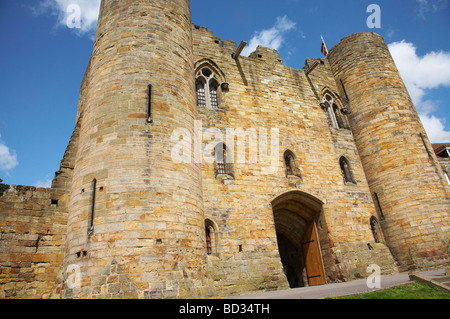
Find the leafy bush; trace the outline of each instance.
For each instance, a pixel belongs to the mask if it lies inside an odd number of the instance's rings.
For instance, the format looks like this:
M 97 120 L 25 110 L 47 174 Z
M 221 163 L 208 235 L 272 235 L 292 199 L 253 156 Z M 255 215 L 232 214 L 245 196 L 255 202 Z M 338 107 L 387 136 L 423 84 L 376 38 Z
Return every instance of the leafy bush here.
M 5 191 L 9 189 L 9 185 L 3 184 L 3 181 L 4 180 L 0 179 L 0 196 L 2 196 Z

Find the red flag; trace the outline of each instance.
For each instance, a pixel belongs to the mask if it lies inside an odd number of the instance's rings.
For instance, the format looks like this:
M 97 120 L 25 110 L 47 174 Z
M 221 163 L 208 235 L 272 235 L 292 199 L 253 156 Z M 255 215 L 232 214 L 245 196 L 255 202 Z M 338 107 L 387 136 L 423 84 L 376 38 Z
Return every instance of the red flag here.
M 323 41 L 323 37 L 321 35 L 322 40 L 321 51 L 324 55 L 326 58 L 328 54 L 328 52 L 324 39 Z

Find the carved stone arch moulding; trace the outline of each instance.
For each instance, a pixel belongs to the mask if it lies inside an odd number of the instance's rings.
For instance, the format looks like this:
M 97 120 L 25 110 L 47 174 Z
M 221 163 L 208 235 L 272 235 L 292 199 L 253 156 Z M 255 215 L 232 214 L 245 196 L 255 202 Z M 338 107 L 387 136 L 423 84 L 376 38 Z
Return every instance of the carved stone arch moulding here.
M 345 105 L 339 95 L 330 88 L 326 86 L 322 88 L 321 93 L 322 98 L 321 103 L 324 103 L 326 94 L 328 94 L 333 98 L 335 102 L 337 102 L 339 109 L 341 110 L 345 109 Z
M 195 75 L 197 78 L 200 74 L 203 68 L 209 68 L 213 73 L 216 80 L 220 84 L 225 83 L 226 81 L 226 77 L 225 75 L 217 64 L 212 60 L 207 58 L 204 58 L 197 61 L 194 66 L 195 71 Z

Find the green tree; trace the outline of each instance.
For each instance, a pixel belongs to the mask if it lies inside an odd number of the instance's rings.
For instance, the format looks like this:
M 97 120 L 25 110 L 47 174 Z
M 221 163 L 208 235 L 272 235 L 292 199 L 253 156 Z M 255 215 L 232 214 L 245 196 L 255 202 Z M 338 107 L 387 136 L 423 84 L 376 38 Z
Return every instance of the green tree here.
M 9 185 L 3 184 L 3 180 L 1 178 L 0 180 L 0 196 L 2 196 L 4 192 L 8 189 L 9 189 Z

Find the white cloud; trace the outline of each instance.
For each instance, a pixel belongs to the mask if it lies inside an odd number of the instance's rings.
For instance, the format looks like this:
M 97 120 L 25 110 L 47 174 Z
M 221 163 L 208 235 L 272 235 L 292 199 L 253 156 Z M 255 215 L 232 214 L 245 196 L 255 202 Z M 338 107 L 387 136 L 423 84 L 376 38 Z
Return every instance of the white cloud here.
M 249 43 L 245 48 L 242 53 L 243 56 L 247 56 L 254 52 L 259 45 L 273 49 L 278 50 L 282 46 L 284 39 L 284 34 L 289 31 L 295 29 L 296 23 L 288 19 L 286 15 L 282 17 L 278 17 L 274 26 L 269 29 L 266 29 L 256 32 L 249 42 Z
M 51 179 L 47 179 L 45 180 L 36 182 L 35 185 L 35 187 L 42 188 L 51 188 L 52 182 L 52 180 Z
M 427 133 L 428 137 L 432 143 L 448 143 L 450 140 L 450 131 L 446 131 L 444 126 L 445 120 L 438 118 L 433 115 L 425 114 L 419 114 L 421 118 L 422 123 Z
M 44 14 L 49 12 L 57 17 L 58 21 L 56 25 L 73 29 L 81 35 L 86 34 L 91 34 L 95 33 L 100 7 L 101 0 L 41 0 L 36 6 L 31 9 L 37 14 Z
M 0 142 L 0 171 L 8 171 L 14 169 L 18 164 L 17 156 L 15 151 L 10 151 L 10 150 L 1 140 Z
M 414 102 L 420 104 L 428 89 L 438 88 L 440 86 L 450 86 L 450 53 L 442 52 L 431 52 L 420 58 L 416 52 L 416 48 L 412 43 L 408 43 L 404 41 L 389 44 L 389 49 L 408 89 Z
M 438 109 L 437 102 L 433 100 L 427 99 L 427 95 L 431 90 L 443 87 L 450 87 L 450 52 L 432 52 L 428 53 L 422 57 L 418 56 L 414 44 L 406 42 L 402 41 L 389 44 L 389 49 L 399 71 L 421 118 L 424 127 L 430 139 L 433 143 L 446 142 L 450 142 L 450 131 L 445 130 L 446 119 L 439 118 L 432 114 Z

